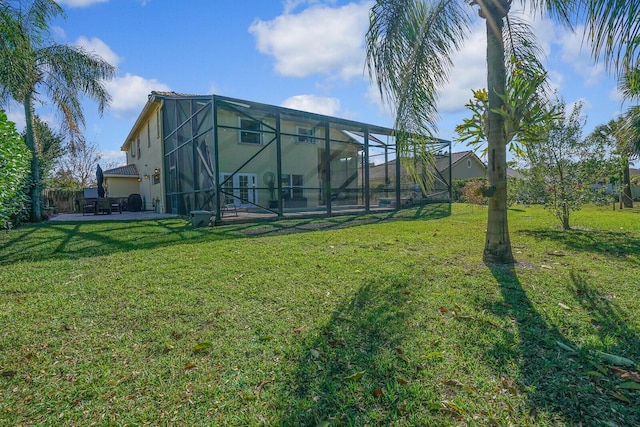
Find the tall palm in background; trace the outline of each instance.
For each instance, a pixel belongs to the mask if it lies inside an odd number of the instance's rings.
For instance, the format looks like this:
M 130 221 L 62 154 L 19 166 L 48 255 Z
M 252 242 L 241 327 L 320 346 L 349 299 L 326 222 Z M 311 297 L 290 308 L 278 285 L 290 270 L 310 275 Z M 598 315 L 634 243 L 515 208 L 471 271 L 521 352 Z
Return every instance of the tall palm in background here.
M 478 16 L 485 22 L 487 40 L 487 79 L 488 103 L 486 125 L 489 195 L 488 219 L 483 259 L 487 262 L 513 263 L 507 218 L 506 163 L 507 130 L 505 130 L 505 101 L 507 94 L 507 76 L 510 65 L 519 64 L 539 66 L 539 61 L 528 61 L 536 51 L 527 32 L 514 31 L 512 0 L 377 0 L 370 13 L 370 26 L 367 35 L 367 55 L 370 74 L 376 80 L 383 98 L 396 107 L 396 127 L 400 136 L 412 133 L 434 135 L 438 121 L 437 106 L 438 91 L 447 81 L 453 54 L 470 35 L 469 29 Z M 638 49 L 640 45 L 639 0 L 620 1 L 600 0 L 520 0 L 519 4 L 527 7 L 530 12 L 547 16 L 568 27 L 582 18 L 589 24 L 585 28 L 587 39 L 593 43 L 594 58 L 603 57 L 620 72 L 637 62 Z M 410 140 L 398 138 L 399 152 L 406 150 Z
M 31 175 L 32 187 L 30 192 L 31 204 L 31 221 L 41 221 L 39 161 L 39 146 L 35 130 L 34 105 L 42 96 L 49 100 L 62 115 L 62 129 L 70 133 L 73 140 L 81 137 L 81 129 L 85 123 L 81 104 L 82 96 L 86 96 L 98 103 L 99 112 L 102 113 L 110 101 L 110 97 L 104 86 L 104 81 L 113 77 L 115 73 L 114 67 L 98 56 L 75 46 L 56 44 L 49 39 L 49 23 L 53 18 L 64 15 L 62 8 L 53 0 L 19 0 L 0 2 L 2 51 L 0 55 L 1 89 L 2 102 L 11 99 L 23 104 L 26 124 L 25 133 L 25 141 L 32 154 Z

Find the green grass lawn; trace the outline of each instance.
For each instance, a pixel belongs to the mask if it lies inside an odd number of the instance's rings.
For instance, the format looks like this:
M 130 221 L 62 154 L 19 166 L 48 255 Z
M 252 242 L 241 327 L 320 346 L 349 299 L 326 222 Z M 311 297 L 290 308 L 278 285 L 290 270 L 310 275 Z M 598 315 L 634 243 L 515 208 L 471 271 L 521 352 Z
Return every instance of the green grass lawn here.
M 640 425 L 640 288 L 640 212 L 590 207 L 572 215 L 572 231 L 562 231 L 550 213 L 538 207 L 517 207 L 508 213 L 516 266 L 486 266 L 481 260 L 487 209 L 458 204 L 451 207 L 433 206 L 386 215 L 350 216 L 193 229 L 182 219 L 136 222 L 48 223 L 0 233 L 0 425 L 156 425 L 167 426 L 238 425 L 298 426 L 459 425 Z

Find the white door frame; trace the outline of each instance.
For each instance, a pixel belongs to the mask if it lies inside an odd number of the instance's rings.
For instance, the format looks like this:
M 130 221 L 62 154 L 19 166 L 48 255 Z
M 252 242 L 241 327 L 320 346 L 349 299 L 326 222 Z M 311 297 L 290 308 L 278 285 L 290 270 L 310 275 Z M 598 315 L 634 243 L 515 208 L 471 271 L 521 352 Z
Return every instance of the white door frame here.
M 242 200 L 241 198 L 254 204 L 258 204 L 258 193 L 256 189 L 257 179 L 257 174 L 251 173 L 235 173 L 231 180 L 227 181 L 224 187 L 226 188 L 233 187 L 233 204 L 239 207 L 252 207 L 253 205 Z M 220 182 L 224 182 L 230 175 L 229 173 L 223 173 L 220 174 Z

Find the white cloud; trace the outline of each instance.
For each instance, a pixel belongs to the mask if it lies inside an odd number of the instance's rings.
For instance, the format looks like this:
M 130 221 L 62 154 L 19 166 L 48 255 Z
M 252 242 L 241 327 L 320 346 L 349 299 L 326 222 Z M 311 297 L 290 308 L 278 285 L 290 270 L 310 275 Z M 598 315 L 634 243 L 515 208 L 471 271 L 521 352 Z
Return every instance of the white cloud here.
M 140 76 L 134 75 L 128 73 L 123 77 L 119 77 L 105 83 L 107 89 L 112 96 L 112 102 L 109 110 L 117 117 L 124 113 L 140 110 L 145 104 L 151 91 L 170 91 L 170 88 L 165 84 L 160 82 L 155 79 L 146 79 Z
M 284 107 L 304 111 L 331 116 L 337 116 L 341 111 L 341 104 L 339 99 L 319 96 L 307 94 L 308 95 L 299 95 L 291 97 L 284 101 L 280 106 Z
M 465 42 L 461 50 L 453 55 L 452 60 L 454 64 L 450 75 L 449 82 L 441 89 L 439 100 L 439 111 L 441 114 L 461 112 L 465 109 L 464 105 L 471 99 L 472 95 L 471 89 L 476 89 L 485 88 L 487 84 L 486 81 L 487 72 L 486 61 L 486 35 L 483 26 L 478 26 L 473 30 L 471 35 Z
M 550 70 L 548 73 L 548 80 L 550 88 L 553 91 L 561 92 L 564 86 L 565 80 L 564 74 L 558 71 Z
M 110 64 L 116 68 L 122 59 L 117 54 L 113 52 L 109 46 L 100 39 L 95 37 L 89 39 L 83 36 L 75 42 L 76 45 L 81 47 L 87 51 L 91 53 L 96 54 L 100 56 Z
M 113 164 L 122 165 L 126 164 L 126 155 L 123 151 L 117 150 L 100 150 L 99 153 L 101 157 L 101 162 L 104 166 L 104 164 Z
M 337 75 L 346 80 L 363 75 L 364 65 L 364 35 L 368 27 L 368 21 L 370 2 L 348 4 L 337 8 L 321 5 L 312 6 L 296 14 L 285 13 L 270 21 L 255 20 L 248 30 L 256 39 L 257 48 L 261 53 L 273 56 L 275 60 L 275 70 L 281 75 L 297 77 L 303 77 L 315 74 Z M 285 6 L 289 10 L 300 3 L 294 1 Z
M 624 96 L 622 92 L 617 88 L 619 87 L 614 87 L 609 91 L 608 96 L 610 100 L 618 102 L 622 104 L 624 101 Z
M 99 3 L 107 2 L 109 0 L 58 0 L 59 5 L 65 5 L 71 8 L 78 8 L 91 6 L 91 5 Z
M 22 104 L 12 101 L 6 106 L 6 112 L 8 120 L 16 124 L 16 128 L 18 132 L 22 132 L 25 126 L 26 120 L 25 122 L 25 117 L 24 108 Z
M 381 95 L 377 84 L 372 82 L 369 85 L 364 97 L 366 99 L 372 104 L 378 107 L 378 114 L 388 118 L 395 119 L 395 110 L 394 106 L 384 101 Z
M 54 39 L 59 40 L 65 40 L 66 38 L 66 33 L 64 29 L 58 26 L 52 26 L 51 28 L 50 26 L 50 31 L 54 38 Z
M 606 77 L 605 68 L 593 63 L 590 54 L 590 47 L 585 45 L 583 41 L 582 35 L 584 31 L 583 27 L 578 27 L 575 32 L 565 31 L 559 36 L 557 41 L 561 49 L 560 56 L 563 62 L 570 65 L 575 73 L 584 78 L 584 85 L 588 87 L 596 85 Z

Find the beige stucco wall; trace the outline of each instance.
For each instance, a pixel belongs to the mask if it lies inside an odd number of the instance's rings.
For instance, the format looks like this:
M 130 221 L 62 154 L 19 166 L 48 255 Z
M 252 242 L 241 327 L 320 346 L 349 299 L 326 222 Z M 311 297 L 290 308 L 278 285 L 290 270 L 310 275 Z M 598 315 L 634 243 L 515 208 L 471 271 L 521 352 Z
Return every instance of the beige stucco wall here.
M 473 156 L 469 156 L 460 160 L 453 165 L 452 174 L 452 179 L 457 179 L 484 178 L 486 175 L 486 170 L 482 164 L 476 160 Z M 448 168 L 443 172 L 444 176 L 447 176 L 448 172 Z M 471 167 L 468 166 L 468 159 L 471 160 Z
M 128 142 L 127 163 L 136 165 L 141 181 L 137 182 L 138 186 L 137 191 L 142 197 L 145 210 L 157 210 L 164 213 L 163 188 L 164 184 L 163 173 L 162 134 L 161 125 L 162 121 L 160 103 L 158 103 L 142 118 L 136 131 Z M 159 171 L 157 183 L 154 183 L 155 168 Z
M 119 177 L 121 176 L 111 177 L 107 176 L 105 179 L 105 186 L 107 190 L 107 195 L 110 197 L 127 197 L 131 194 L 135 193 L 139 193 L 139 183 L 136 177 Z

